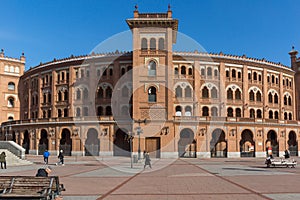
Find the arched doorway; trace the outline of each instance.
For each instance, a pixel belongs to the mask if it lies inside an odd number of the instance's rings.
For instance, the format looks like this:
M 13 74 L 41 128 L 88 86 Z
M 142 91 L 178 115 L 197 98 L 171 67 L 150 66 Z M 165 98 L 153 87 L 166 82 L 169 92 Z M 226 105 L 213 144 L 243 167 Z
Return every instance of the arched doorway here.
M 130 156 L 130 140 L 129 142 L 127 133 L 120 129 L 119 128 L 115 134 L 114 142 L 114 146 L 113 151 L 114 149 L 114 156 Z
M 192 130 L 185 128 L 187 129 L 183 129 L 180 133 L 180 138 L 178 142 L 178 156 L 181 157 L 195 158 L 196 156 L 196 142 L 194 139 L 194 134 Z
M 225 139 L 225 133 L 224 131 L 220 129 L 215 129 L 212 134 L 212 138 L 210 142 L 211 157 L 227 157 L 227 141 Z
M 25 154 L 29 154 L 30 144 L 30 142 L 29 133 L 27 129 L 24 133 L 23 141 L 22 146 L 25 150 Z
M 273 156 L 277 156 L 278 158 L 279 154 L 279 144 L 277 140 L 277 135 L 275 131 L 271 130 L 270 130 L 267 135 L 266 148 L 271 147 L 272 147 L 272 154 Z
M 44 129 L 42 129 L 40 135 L 41 133 L 38 147 L 38 153 L 39 155 L 43 155 L 43 154 L 45 150 L 48 150 L 48 134 L 46 130 Z
M 88 156 L 99 156 L 100 146 L 100 140 L 98 138 L 98 133 L 96 129 L 92 128 L 88 130 L 87 134 L 87 138 L 85 142 L 85 155 Z
M 240 143 L 240 153 L 241 157 L 255 157 L 255 143 L 253 139 L 253 133 L 249 130 L 247 129 L 242 132 Z
M 67 130 L 66 128 L 62 130 L 60 144 L 60 150 L 63 150 L 63 154 L 67 156 L 71 156 L 72 146 L 72 140 L 70 136 L 70 132 L 68 128 Z
M 13 140 L 16 144 L 17 143 L 16 139 L 16 135 L 15 131 L 12 131 L 12 142 Z
M 290 155 L 293 156 L 298 156 L 298 144 L 296 134 L 294 131 L 291 131 L 289 134 L 288 144 L 288 148 L 290 152 Z

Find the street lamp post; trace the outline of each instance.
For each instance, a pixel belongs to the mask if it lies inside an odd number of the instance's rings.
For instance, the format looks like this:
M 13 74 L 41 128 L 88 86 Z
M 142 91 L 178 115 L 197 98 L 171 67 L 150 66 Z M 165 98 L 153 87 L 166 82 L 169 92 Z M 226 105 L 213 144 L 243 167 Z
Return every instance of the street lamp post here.
M 133 164 L 132 151 L 132 146 L 133 134 L 131 131 L 127 133 L 130 133 L 128 134 L 129 138 L 129 142 L 130 144 L 129 143 L 130 147 L 130 154 L 131 168 L 133 168 Z
M 143 132 L 143 130 L 141 128 L 140 124 L 142 123 L 146 124 L 147 119 L 146 121 L 146 119 L 142 120 L 138 119 L 139 120 L 134 120 L 134 122 L 139 124 L 137 128 L 136 128 L 138 136 L 138 160 L 142 159 L 141 158 L 141 154 L 140 141 L 140 136 Z

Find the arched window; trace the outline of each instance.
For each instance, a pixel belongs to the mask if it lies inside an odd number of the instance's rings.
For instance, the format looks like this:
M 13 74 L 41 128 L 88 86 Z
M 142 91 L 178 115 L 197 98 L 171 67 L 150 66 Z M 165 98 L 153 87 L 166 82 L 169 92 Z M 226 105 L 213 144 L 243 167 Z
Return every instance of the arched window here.
M 187 86 L 185 89 L 185 97 L 190 98 L 192 97 L 192 91 L 190 86 Z
M 127 87 L 128 86 L 124 86 L 122 89 L 122 97 L 128 97 L 129 91 Z
M 269 119 L 273 119 L 273 111 L 269 111 Z
M 262 112 L 259 108 L 256 113 L 256 117 L 258 118 L 262 118 Z
M 99 98 L 103 98 L 103 91 L 102 87 L 98 87 L 97 96 Z
M 241 93 L 239 89 L 236 89 L 235 94 L 235 99 L 237 100 L 241 100 Z
M 43 97 L 43 103 L 46 103 L 47 98 L 46 100 L 46 94 L 44 92 Z
M 292 113 L 289 113 L 289 120 L 292 120 Z
M 126 73 L 126 69 L 124 68 L 122 68 L 121 71 L 121 75 L 124 75 Z
M 253 75 L 253 79 L 256 80 L 257 80 L 257 72 L 254 72 Z
M 164 39 L 163 38 L 159 38 L 159 45 L 158 43 L 159 50 L 164 50 L 165 49 L 164 45 L 165 47 L 164 43 Z
M 242 72 L 238 71 L 238 79 L 241 79 L 241 73 Z
M 254 92 L 251 90 L 249 94 L 249 99 L 250 101 L 254 101 Z
M 208 106 L 207 108 L 206 106 L 202 108 L 202 116 L 209 116 L 209 111 Z
M 112 88 L 110 87 L 109 86 L 106 90 L 106 98 L 111 98 L 112 96 Z
M 152 88 L 151 86 L 148 90 L 148 102 L 156 102 L 157 98 L 156 100 L 157 95 L 156 92 L 156 88 L 152 86 Z
M 227 117 L 233 117 L 233 109 L 231 107 L 227 109 Z
M 235 113 L 236 113 L 236 117 L 241 117 L 241 109 L 240 108 L 236 108 Z
M 261 95 L 260 91 L 257 91 L 256 96 L 256 101 L 261 102 Z
M 150 50 L 156 50 L 156 39 L 155 38 L 151 38 L 150 41 Z
M 274 96 L 274 103 L 277 104 L 278 104 L 278 95 L 276 93 Z
M 88 107 L 84 107 L 83 110 L 83 116 L 88 116 L 89 114 Z
M 15 90 L 15 84 L 13 82 L 9 82 L 8 85 L 8 90 Z
M 121 111 L 121 115 L 126 116 L 128 113 L 128 107 L 126 106 L 122 106 Z
M 287 105 L 287 96 L 284 96 L 284 105 Z
M 232 69 L 232 78 L 236 78 L 236 70 L 234 69 Z
M 147 50 L 148 49 L 147 40 L 146 38 L 142 38 L 141 43 L 141 50 Z
M 175 69 L 174 67 L 174 74 L 177 75 L 179 74 L 177 66 Z
M 12 108 L 15 107 L 15 101 L 13 97 L 9 97 L 8 100 L 8 107 Z
M 205 69 L 203 68 L 201 68 L 201 76 L 205 76 Z
M 89 97 L 89 93 L 87 88 L 84 88 L 83 93 L 83 97 L 84 99 L 88 99 Z
M 106 109 L 106 114 L 107 116 L 111 116 L 112 115 L 112 111 L 111 106 L 107 106 Z
M 109 75 L 112 76 L 113 76 L 113 69 L 111 67 L 109 70 Z
M 287 112 L 285 112 L 284 115 L 284 119 L 287 120 L 288 118 Z
M 52 97 L 51 93 L 48 93 L 48 103 L 51 103 L 51 99 Z
M 279 115 L 278 117 L 278 111 L 276 111 L 274 112 L 275 118 L 276 119 L 278 119 Z
M 64 101 L 68 101 L 68 90 L 65 90 L 64 93 Z
M 77 89 L 76 94 L 76 99 L 79 100 L 81 99 L 81 93 L 80 89 Z
M 225 73 L 227 78 L 229 78 L 230 74 L 229 76 L 229 70 L 226 70 Z
M 190 106 L 186 106 L 185 109 L 185 116 L 192 116 L 192 108 Z
M 98 105 L 97 112 L 97 116 L 102 116 L 103 114 L 103 107 L 99 106 Z
M 212 107 L 211 110 L 211 115 L 214 116 L 218 116 L 218 111 L 217 107 Z
M 250 109 L 250 118 L 255 118 L 255 110 L 254 109 Z
M 80 117 L 81 115 L 81 109 L 80 108 L 76 108 L 76 117 Z
M 230 87 L 227 91 L 227 99 L 233 99 L 233 92 L 231 88 Z
M 68 117 L 68 108 L 65 108 L 64 111 L 64 117 Z
M 193 74 L 192 69 L 193 68 L 189 68 L 188 71 L 188 75 L 192 76 L 191 75 Z
M 182 88 L 179 86 L 177 86 L 175 93 L 176 93 L 176 97 L 181 98 L 182 96 Z
M 149 62 L 148 67 L 148 75 L 151 76 L 156 76 L 156 62 L 152 60 L 152 61 Z
M 212 76 L 212 69 L 213 68 L 209 67 L 207 69 L 207 76 Z
M 202 90 L 202 98 L 209 98 L 209 92 L 207 87 L 205 86 Z
M 218 75 L 218 70 L 216 68 L 214 71 L 214 76 L 217 77 Z
M 290 95 L 288 98 L 288 105 L 291 106 L 292 105 L 292 101 Z
M 273 101 L 273 97 L 271 93 L 268 94 L 268 99 L 269 103 L 272 103 Z
M 59 118 L 62 117 L 62 110 L 60 109 L 58 109 L 58 116 Z
M 186 68 L 187 67 L 183 66 L 181 68 L 181 73 L 182 75 L 186 75 Z
M 175 109 L 176 114 L 174 115 L 178 116 L 181 116 L 182 110 L 181 106 L 176 106 Z
M 48 110 L 47 113 L 48 118 L 51 118 L 51 110 Z
M 58 93 L 58 101 L 62 101 L 62 92 L 60 90 Z
M 211 97 L 214 98 L 218 98 L 217 90 L 216 87 L 213 87 L 211 90 Z
M 275 76 L 273 74 L 271 78 L 272 78 L 272 83 L 275 83 Z

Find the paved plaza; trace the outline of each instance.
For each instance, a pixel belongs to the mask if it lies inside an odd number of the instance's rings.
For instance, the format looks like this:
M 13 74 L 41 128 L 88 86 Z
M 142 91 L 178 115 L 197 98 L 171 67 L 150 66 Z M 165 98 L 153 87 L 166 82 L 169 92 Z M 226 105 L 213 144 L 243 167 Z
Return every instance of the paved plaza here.
M 57 160 L 55 156 L 51 156 L 49 160 L 53 170 L 52 175 L 60 177 L 60 182 L 65 185 L 66 191 L 62 192 L 65 200 L 121 199 L 140 199 L 236 199 L 294 199 L 300 199 L 300 168 L 267 168 L 265 167 L 263 158 L 223 158 L 201 159 L 197 158 L 187 159 L 152 159 L 152 169 L 147 166 L 145 170 L 143 162 L 134 163 L 131 169 L 130 158 L 120 157 L 66 157 L 66 162 L 65 166 L 55 166 Z M 0 175 L 21 175 L 28 176 L 35 175 L 37 169 L 44 166 L 42 162 L 43 158 L 40 156 L 27 156 L 27 159 L 35 163 L 33 165 L 23 166 L 10 166 L 5 170 L 0 170 Z

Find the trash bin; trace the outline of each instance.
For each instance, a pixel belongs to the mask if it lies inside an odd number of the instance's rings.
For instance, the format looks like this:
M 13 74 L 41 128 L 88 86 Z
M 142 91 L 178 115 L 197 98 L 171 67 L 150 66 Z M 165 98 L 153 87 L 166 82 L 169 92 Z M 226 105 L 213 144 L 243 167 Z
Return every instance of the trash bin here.
M 136 163 L 138 162 L 137 155 L 133 155 L 133 162 Z

